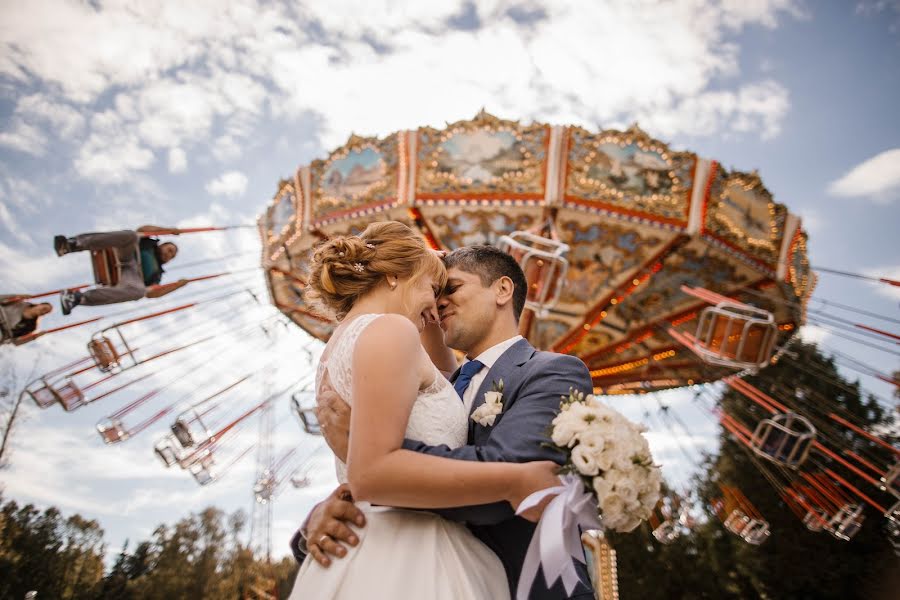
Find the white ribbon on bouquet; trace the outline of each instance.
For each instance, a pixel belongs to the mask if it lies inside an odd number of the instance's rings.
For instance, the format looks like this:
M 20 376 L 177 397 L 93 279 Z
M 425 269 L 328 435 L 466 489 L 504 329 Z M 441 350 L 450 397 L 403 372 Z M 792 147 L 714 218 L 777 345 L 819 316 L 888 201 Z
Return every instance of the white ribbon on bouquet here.
M 571 594 L 580 580 L 572 562 L 573 558 L 584 564 L 585 560 L 580 534 L 580 528 L 599 529 L 601 525 L 596 497 L 586 490 L 583 481 L 575 475 L 560 475 L 562 485 L 535 492 L 524 499 L 517 510 L 517 515 L 538 505 L 548 496 L 556 495 L 543 512 L 528 548 L 519 581 L 516 596 L 516 600 L 526 600 L 539 569 L 541 565 L 548 588 L 561 577 L 567 594 Z

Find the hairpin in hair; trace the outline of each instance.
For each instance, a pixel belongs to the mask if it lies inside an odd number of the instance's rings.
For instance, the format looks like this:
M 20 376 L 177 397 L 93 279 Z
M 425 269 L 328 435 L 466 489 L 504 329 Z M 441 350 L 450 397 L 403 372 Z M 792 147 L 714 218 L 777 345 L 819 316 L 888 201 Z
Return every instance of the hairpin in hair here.
M 374 244 L 370 243 L 366 243 L 366 247 L 370 249 L 375 249 L 376 246 Z
M 339 253 L 339 257 L 343 257 L 345 256 L 345 252 L 344 251 L 340 251 Z
M 365 266 L 361 263 L 357 262 L 352 265 L 354 270 L 361 273 L 365 271 Z

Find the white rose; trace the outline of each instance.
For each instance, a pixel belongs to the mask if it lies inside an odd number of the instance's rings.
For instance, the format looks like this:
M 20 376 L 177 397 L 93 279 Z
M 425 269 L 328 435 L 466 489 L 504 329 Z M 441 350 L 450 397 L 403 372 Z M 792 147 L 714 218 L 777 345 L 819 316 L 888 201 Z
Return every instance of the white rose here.
M 489 404 L 500 404 L 502 401 L 502 393 L 497 391 L 489 391 L 484 394 L 485 402 Z
M 564 447 L 572 447 L 576 443 L 578 434 L 587 429 L 587 424 L 581 419 L 571 409 L 561 413 L 552 421 L 553 429 L 551 435 L 552 440 L 557 446 Z
M 636 501 L 638 496 L 638 490 L 633 481 L 628 478 L 623 478 L 617 482 L 614 487 L 615 492 L 623 498 L 627 503 Z
M 608 495 L 612 490 L 612 484 L 607 481 L 606 477 L 601 476 L 593 478 L 593 487 L 598 499 L 598 503 Z
M 578 470 L 582 475 L 593 476 L 598 475 L 599 469 L 595 460 L 593 451 L 582 444 L 579 444 L 572 449 L 571 460 Z
M 594 457 L 599 456 L 603 451 L 605 443 L 605 438 L 600 432 L 595 429 L 589 429 L 579 434 L 579 445 L 583 446 L 591 452 Z
M 601 508 L 605 516 L 607 512 L 615 514 L 623 512 L 625 508 L 625 503 L 623 499 L 615 493 L 613 492 L 601 499 Z
M 486 427 L 493 426 L 497 416 L 502 410 L 502 403 L 498 402 L 486 402 L 477 408 L 471 415 L 471 419 L 475 421 L 481 425 Z

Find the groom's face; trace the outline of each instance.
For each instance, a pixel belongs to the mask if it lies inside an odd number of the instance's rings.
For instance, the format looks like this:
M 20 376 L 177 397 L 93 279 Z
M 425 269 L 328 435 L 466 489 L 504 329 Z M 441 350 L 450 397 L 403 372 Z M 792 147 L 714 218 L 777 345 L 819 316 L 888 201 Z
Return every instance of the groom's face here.
M 495 318 L 496 304 L 496 296 L 492 286 L 484 286 L 479 276 L 456 268 L 450 268 L 448 272 L 448 279 L 443 293 L 438 300 L 438 309 L 441 321 L 441 326 L 445 333 L 445 343 L 452 348 L 468 353 L 491 330 L 491 322 Z

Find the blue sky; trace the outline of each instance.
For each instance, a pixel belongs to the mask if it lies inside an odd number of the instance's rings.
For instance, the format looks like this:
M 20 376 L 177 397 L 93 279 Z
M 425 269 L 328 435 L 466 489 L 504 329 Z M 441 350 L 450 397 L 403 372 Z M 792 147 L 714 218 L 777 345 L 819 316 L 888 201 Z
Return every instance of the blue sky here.
M 278 179 L 343 143 L 350 134 L 375 135 L 473 117 L 482 107 L 502 118 L 578 124 L 593 130 L 638 123 L 653 136 L 740 170 L 757 169 L 775 198 L 805 219 L 813 265 L 900 277 L 900 118 L 900 2 L 732 1 L 557 2 L 493 0 L 479 3 L 330 0 L 297 4 L 253 0 L 143 3 L 38 1 L 5 4 L 0 21 L 0 273 L 4 292 L 37 291 L 85 281 L 90 273 L 86 260 L 52 255 L 53 234 L 134 227 L 144 223 L 189 225 L 252 223 L 275 192 Z M 161 425 L 117 447 L 104 447 L 91 428 L 96 421 L 122 404 L 124 399 L 70 413 L 28 407 L 10 468 L 0 473 L 0 485 L 9 496 L 95 517 L 106 527 L 110 545 L 148 536 L 155 526 L 212 503 L 229 510 L 249 507 L 253 460 L 210 488 L 199 489 L 185 474 L 164 471 L 152 455 L 152 444 L 165 430 Z M 716 429 L 683 392 L 663 396 L 691 427 L 691 435 L 676 435 L 652 417 L 654 450 L 680 481 L 691 468 L 678 446 L 709 447 Z M 815 296 L 898 318 L 899 289 L 822 275 Z M 181 239 L 183 262 L 243 252 L 222 264 L 235 269 L 256 263 L 259 247 L 252 229 Z M 334 484 L 325 453 L 315 459 L 312 487 L 283 493 L 276 508 L 276 553 L 309 506 Z M 3 352 L 2 361 L 25 374 L 38 356 L 42 371 L 82 352 L 88 332 L 81 330 Z M 803 334 L 888 372 L 898 368 L 897 356 L 853 344 L 816 325 Z M 296 331 L 285 333 L 271 359 L 285 378 L 310 366 L 301 349 L 307 337 Z M 299 444 L 311 452 L 316 442 L 304 437 L 281 402 L 276 439 L 280 450 Z M 657 405 L 648 399 L 617 399 L 615 404 L 637 418 Z M 260 289 L 260 273 L 244 272 L 233 280 Z M 889 399 L 889 386 L 864 377 L 863 384 Z M 78 309 L 75 315 L 109 314 L 111 309 Z M 225 348 L 219 345 L 207 355 L 215 363 Z M 897 325 L 870 321 L 895 332 Z M 181 271 L 201 274 L 208 266 Z M 54 314 L 47 326 L 64 322 Z

